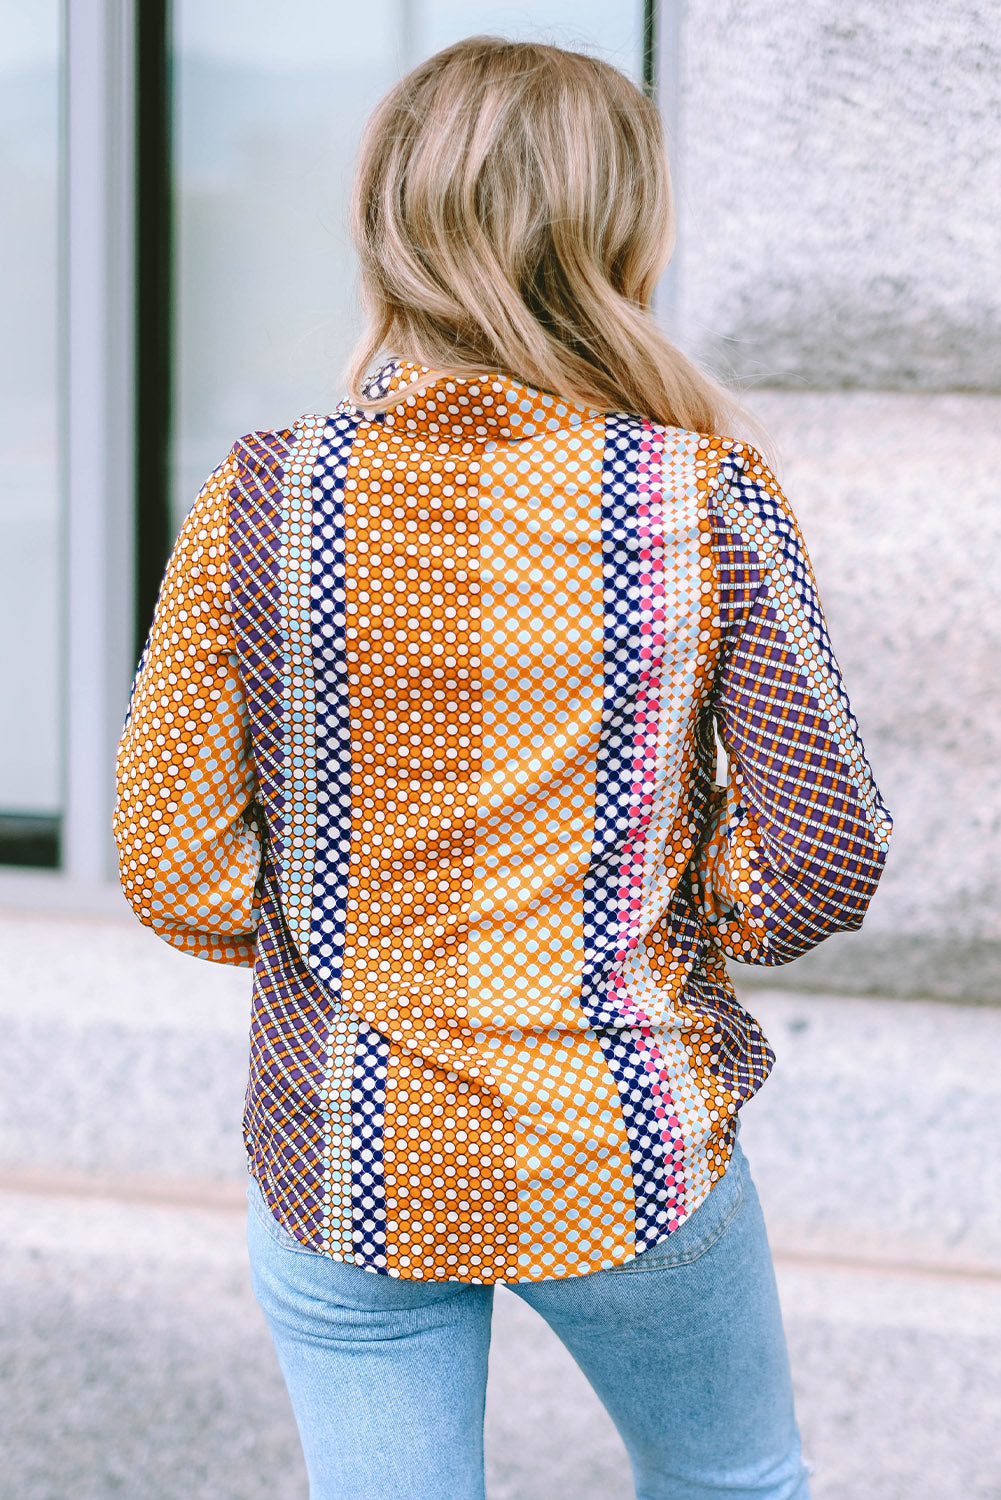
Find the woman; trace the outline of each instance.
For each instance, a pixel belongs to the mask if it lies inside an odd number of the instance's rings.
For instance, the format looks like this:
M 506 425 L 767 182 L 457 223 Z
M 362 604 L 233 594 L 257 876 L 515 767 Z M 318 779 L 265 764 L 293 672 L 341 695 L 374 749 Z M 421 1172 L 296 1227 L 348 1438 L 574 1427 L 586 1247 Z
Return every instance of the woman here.
M 672 210 L 660 123 L 652 105 L 609 65 L 555 48 L 475 38 L 422 63 L 378 107 L 363 142 L 353 215 L 370 324 L 335 412 L 240 439 L 197 497 L 169 565 L 120 748 L 116 826 L 123 886 L 139 917 L 184 952 L 255 968 L 247 1116 L 252 1270 L 299 1420 L 314 1500 L 460 1500 L 483 1495 L 482 1426 L 492 1287 L 501 1280 L 541 1312 L 577 1359 L 623 1433 L 640 1497 L 749 1496 L 801 1500 L 807 1493 L 770 1258 L 756 1195 L 736 1139 L 738 1110 L 767 1077 L 773 1054 L 735 998 L 723 960 L 781 964 L 863 919 L 890 833 L 837 671 L 798 527 L 774 478 L 753 448 L 726 437 L 722 395 L 666 342 L 649 314 L 652 289 L 671 252 Z M 729 763 L 725 787 L 713 784 L 717 733 Z M 383 348 L 396 356 L 364 384 L 361 378 Z

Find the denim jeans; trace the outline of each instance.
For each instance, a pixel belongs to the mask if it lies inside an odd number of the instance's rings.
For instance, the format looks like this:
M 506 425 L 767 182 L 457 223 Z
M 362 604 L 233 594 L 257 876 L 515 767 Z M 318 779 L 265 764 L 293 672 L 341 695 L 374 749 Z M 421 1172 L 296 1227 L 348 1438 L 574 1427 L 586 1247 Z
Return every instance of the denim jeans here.
M 509 1286 L 543 1316 L 574 1357 L 615 1422 L 629 1453 L 638 1500 L 809 1500 L 796 1423 L 785 1343 L 766 1233 L 754 1185 L 739 1145 L 731 1166 L 705 1201 L 671 1237 L 624 1266 L 579 1277 Z M 493 1288 L 463 1283 L 410 1281 L 382 1276 L 325 1258 L 301 1246 L 276 1222 L 254 1183 L 250 1187 L 249 1243 L 255 1294 L 266 1315 L 295 1412 L 310 1480 L 310 1500 L 484 1500 L 483 1423 Z

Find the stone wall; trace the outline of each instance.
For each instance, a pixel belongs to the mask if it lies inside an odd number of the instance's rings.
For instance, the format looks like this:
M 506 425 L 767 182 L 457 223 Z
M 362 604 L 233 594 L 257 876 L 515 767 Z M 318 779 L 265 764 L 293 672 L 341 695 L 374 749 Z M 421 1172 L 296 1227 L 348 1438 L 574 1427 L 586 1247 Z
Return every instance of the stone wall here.
M 828 0 L 688 0 L 682 30 L 682 87 L 676 156 L 681 226 L 679 313 L 686 342 L 704 357 L 756 382 L 800 388 L 1001 390 L 1001 23 L 995 6 L 968 0 L 867 0 L 832 6 Z
M 838 938 L 783 971 L 790 982 L 861 990 L 1001 998 L 1001 702 L 1001 587 L 1001 396 L 953 394 L 925 395 L 857 391 L 801 393 L 757 392 L 751 405 L 774 446 L 780 477 L 801 522 L 813 558 L 833 640 L 879 784 L 896 821 L 888 866 L 862 932 Z M 775 971 L 760 971 L 773 984 Z
M 674 149 L 680 235 L 668 316 L 683 347 L 736 382 L 776 447 L 782 477 L 813 554 L 837 650 L 896 829 L 888 870 L 862 933 L 833 940 L 785 971 L 760 973 L 771 982 L 1001 1000 L 1001 695 L 1001 127 L 1001 25 L 993 8 L 976 3 L 876 0 L 834 7 L 821 0 L 688 0 L 681 27 L 681 83 Z

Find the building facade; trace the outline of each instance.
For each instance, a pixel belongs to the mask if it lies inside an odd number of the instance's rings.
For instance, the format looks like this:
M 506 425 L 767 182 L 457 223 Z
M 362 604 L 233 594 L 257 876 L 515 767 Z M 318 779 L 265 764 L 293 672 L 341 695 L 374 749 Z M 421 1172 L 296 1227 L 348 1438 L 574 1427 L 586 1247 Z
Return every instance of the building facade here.
M 998 863 L 1001 617 L 997 581 L 1001 407 L 998 31 L 978 4 L 853 5 L 833 16 L 822 0 L 495 3 L 452 0 L 378 0 L 362 12 L 313 0 L 234 7 L 217 0 L 41 0 L 30 7 L 0 3 L 0 182 L 7 211 L 0 233 L 0 412 L 7 462 L 0 486 L 7 545 L 0 554 L 0 702 L 0 854 L 7 884 L 35 865 L 37 898 L 73 902 L 107 886 L 115 869 L 109 831 L 114 743 L 165 549 L 201 482 L 240 433 L 331 406 L 357 325 L 356 281 L 344 216 L 358 136 L 368 110 L 408 65 L 462 35 L 491 31 L 595 48 L 657 94 L 667 123 L 679 202 L 679 250 L 659 292 L 658 311 L 682 346 L 741 385 L 747 407 L 767 429 L 814 555 L 837 649 L 897 828 L 890 866 L 864 931 L 794 965 L 796 983 L 988 997 L 998 989 L 1001 928 Z

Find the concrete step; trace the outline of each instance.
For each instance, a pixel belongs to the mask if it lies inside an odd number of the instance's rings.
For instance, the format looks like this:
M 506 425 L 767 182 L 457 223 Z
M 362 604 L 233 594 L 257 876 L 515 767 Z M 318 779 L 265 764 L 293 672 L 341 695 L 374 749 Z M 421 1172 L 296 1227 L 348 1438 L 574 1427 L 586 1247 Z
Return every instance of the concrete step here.
M 249 970 L 208 964 L 176 952 L 130 918 L 0 913 L 0 1034 L 6 1087 L 0 1093 L 0 1163 L 186 1177 L 241 1178 L 244 1170 L 239 1128 L 247 1068 L 250 985 Z
M 742 1112 L 742 1142 L 754 1169 L 774 1244 L 790 1255 L 800 1252 L 881 1263 L 1001 1272 L 1001 1010 L 936 1002 L 780 994 L 754 989 L 741 997 L 761 1022 L 778 1058 L 771 1078 Z

